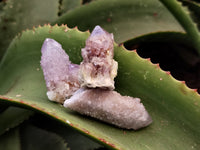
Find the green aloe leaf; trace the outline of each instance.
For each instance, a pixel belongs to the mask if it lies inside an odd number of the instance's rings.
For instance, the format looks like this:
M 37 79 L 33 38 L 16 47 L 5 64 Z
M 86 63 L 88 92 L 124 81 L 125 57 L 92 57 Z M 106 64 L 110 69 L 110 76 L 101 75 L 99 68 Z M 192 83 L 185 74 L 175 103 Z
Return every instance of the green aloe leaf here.
M 24 124 L 19 127 L 12 129 L 0 136 L 0 149 L 3 150 L 42 150 L 46 149 L 51 150 L 69 150 L 68 146 L 67 148 L 67 143 L 65 143 L 65 140 L 60 137 L 60 136 L 56 134 L 36 127 L 27 123 L 25 124 Z
M 0 136 L 0 149 L 3 150 L 19 150 L 21 149 L 20 144 L 20 137 L 19 128 L 15 128 L 11 130 Z
M 79 29 L 83 31 L 90 29 L 91 30 L 97 25 L 101 26 L 110 32 L 114 33 L 115 40 L 117 43 L 121 43 L 135 37 L 141 36 L 145 34 L 156 32 L 172 31 L 179 32 L 184 32 L 184 30 L 181 26 L 173 16 L 162 3 L 157 0 L 125 0 L 98 0 L 73 10 L 65 14 L 58 19 L 55 23 L 62 24 L 66 24 L 70 27 L 78 26 Z
M 82 0 L 72 0 L 74 1 L 68 0 L 61 0 L 60 3 L 60 12 L 59 12 L 61 16 L 64 12 L 65 13 L 73 9 L 81 6 L 82 4 Z
M 20 128 L 22 129 L 20 133 L 21 137 L 21 149 L 24 150 L 46 150 L 44 149 L 51 150 L 69 150 L 67 147 L 67 143 L 65 143 L 65 140 L 56 134 L 51 132 L 46 131 L 42 129 L 36 127 L 32 125 L 25 125 Z
M 29 1 L 25 0 L 6 0 L 6 4 L 3 8 L 0 14 L 0 46 L 0 60 L 13 38 L 20 32 L 28 28 L 32 28 L 33 26 L 37 26 L 45 23 L 49 23 L 57 19 L 58 19 L 58 12 L 59 0 L 42 0 L 44 1 L 38 0 Z
M 0 13 L 1 15 L 4 5 L 5 7 L 5 2 L 4 1 L 0 1 Z
M 197 23 L 199 29 L 200 27 L 200 4 L 196 2 L 188 0 L 181 0 L 182 3 L 187 6 L 192 13 L 191 12 L 191 16 L 196 23 Z
M 16 107 L 8 107 L 6 110 L 1 113 L 0 114 L 0 135 L 4 133 L 9 130 L 11 129 L 9 128 L 13 128 L 17 126 L 22 123 L 22 122 L 30 117 L 33 113 L 32 111 Z
M 190 89 L 183 83 L 174 79 L 169 72 L 162 71 L 157 64 L 152 64 L 149 60 L 140 58 L 135 51 L 128 51 L 121 47 L 115 46 L 115 58 L 119 64 L 118 75 L 116 79 L 116 90 L 122 94 L 141 98 L 143 103 L 153 119 L 153 124 L 148 127 L 138 131 L 121 129 L 111 125 L 102 122 L 92 118 L 80 115 L 63 107 L 62 105 L 48 101 L 46 94 L 46 88 L 39 62 L 41 55 L 40 49 L 45 38 L 52 38 L 60 42 L 69 55 L 72 62 L 77 63 L 81 61 L 80 49 L 84 46 L 85 41 L 90 34 L 87 32 L 81 32 L 76 29 L 70 29 L 64 26 L 58 27 L 45 26 L 29 31 L 24 32 L 13 40 L 0 66 L 0 102 L 4 103 L 6 102 L 11 104 L 36 110 L 49 116 L 67 125 L 105 145 L 110 148 L 131 150 L 138 149 L 162 149 L 166 150 L 173 149 L 198 149 L 200 145 L 199 139 L 200 135 L 200 97 L 195 90 Z M 20 97 L 16 95 L 21 95 Z
M 78 149 L 85 150 L 97 150 L 101 148 L 103 147 L 99 144 L 95 142 L 90 139 L 79 133 L 75 130 L 71 128 L 66 126 L 67 125 L 62 124 L 59 122 L 54 122 L 56 121 L 50 118 L 46 118 L 48 117 L 38 114 L 31 118 L 31 123 L 39 128 L 43 129 L 47 131 L 55 133 L 60 136 L 67 142 L 67 146 L 70 147 L 71 150 L 80 150 Z
M 190 38 L 192 39 L 192 43 L 191 43 L 195 49 L 196 48 L 197 51 L 200 56 L 200 35 L 199 31 L 197 27 L 197 24 L 195 24 L 189 14 L 190 14 L 190 12 L 186 10 L 187 9 L 183 7 L 181 2 L 179 2 L 176 0 L 160 0 L 172 13 L 180 23 L 187 33 Z
M 175 32 L 171 32 L 165 31 L 167 32 L 156 32 L 142 35 L 126 41 L 127 42 L 124 42 L 125 47 L 130 47 L 128 48 L 132 47 L 132 49 L 136 48 L 134 47 L 144 42 L 163 42 L 178 43 L 183 44 L 183 40 L 184 42 L 184 44 L 189 45 L 191 44 L 191 39 L 185 34 L 187 33 Z

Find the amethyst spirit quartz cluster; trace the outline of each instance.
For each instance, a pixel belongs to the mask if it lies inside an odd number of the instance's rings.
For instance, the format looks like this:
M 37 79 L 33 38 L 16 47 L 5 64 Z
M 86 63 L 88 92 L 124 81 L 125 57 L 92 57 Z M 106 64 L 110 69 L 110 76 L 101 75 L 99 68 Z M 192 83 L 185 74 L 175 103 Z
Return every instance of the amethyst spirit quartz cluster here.
M 134 129 L 136 130 L 147 126 L 152 123 L 152 119 L 141 102 L 139 98 L 134 98 L 127 96 L 123 96 L 118 93 L 114 90 L 114 79 L 117 75 L 118 63 L 113 59 L 114 53 L 114 43 L 113 34 L 108 33 L 99 26 L 96 26 L 90 36 L 86 41 L 86 47 L 81 49 L 83 60 L 79 65 L 71 63 L 69 57 L 58 42 L 52 39 L 48 38 L 44 41 L 42 48 L 41 67 L 42 67 L 47 88 L 47 95 L 49 100 L 61 103 L 67 108 L 80 113 L 81 114 L 90 116 L 122 128 L 129 129 Z

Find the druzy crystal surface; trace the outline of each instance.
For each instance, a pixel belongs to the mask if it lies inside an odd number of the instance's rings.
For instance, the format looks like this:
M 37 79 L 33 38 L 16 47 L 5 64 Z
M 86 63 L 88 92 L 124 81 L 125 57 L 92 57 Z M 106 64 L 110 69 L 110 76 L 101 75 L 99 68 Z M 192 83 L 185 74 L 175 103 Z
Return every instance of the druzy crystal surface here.
M 42 46 L 42 50 L 41 65 L 46 83 L 47 88 L 48 90 L 47 95 L 50 100 L 55 101 L 62 103 L 63 103 L 65 99 L 71 96 L 74 92 L 80 88 L 79 79 L 78 80 L 79 69 L 79 65 L 74 64 L 73 65 L 69 59 L 69 57 L 62 48 L 62 46 L 56 41 L 52 39 L 48 38 L 44 41 L 44 42 Z
M 152 120 L 139 98 L 134 98 L 127 96 L 123 96 L 115 91 L 113 91 L 114 87 L 114 79 L 117 74 L 118 64 L 113 58 L 114 56 L 114 50 L 113 48 L 114 44 L 113 35 L 103 30 L 100 26 L 96 26 L 90 36 L 86 41 L 86 47 L 81 49 L 83 60 L 80 65 L 72 64 L 68 56 L 59 43 L 52 39 L 48 38 L 44 41 L 42 48 L 41 67 L 42 67 L 48 91 L 47 90 L 47 95 L 50 100 L 62 103 L 64 102 L 64 106 L 79 113 L 93 117 L 103 121 L 117 126 L 123 128 L 136 130 L 148 126 L 152 121 Z
M 80 65 L 81 85 L 84 87 L 97 88 L 95 87 L 102 88 L 114 89 L 114 79 L 117 74 L 118 63 L 113 59 L 114 54 L 113 45 L 114 44 L 113 35 L 109 33 L 104 30 L 99 26 L 96 26 L 92 32 L 90 36 L 86 41 L 86 47 L 81 50 L 83 59 L 83 61 Z
M 148 126 L 152 121 L 152 120 L 142 103 L 140 103 L 140 99 L 138 98 L 134 98 L 127 96 L 122 96 L 118 93 L 115 91 L 100 89 L 81 89 L 77 91 L 76 91 L 72 97 L 64 102 L 64 106 L 80 113 L 86 115 L 90 116 L 115 125 L 122 128 L 133 129 L 137 130 L 137 129 Z

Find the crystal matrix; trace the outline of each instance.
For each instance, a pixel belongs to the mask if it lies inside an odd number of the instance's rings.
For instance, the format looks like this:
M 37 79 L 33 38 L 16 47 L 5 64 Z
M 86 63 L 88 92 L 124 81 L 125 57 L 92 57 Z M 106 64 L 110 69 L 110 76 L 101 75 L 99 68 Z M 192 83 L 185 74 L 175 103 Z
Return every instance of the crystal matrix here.
M 114 54 L 113 45 L 114 44 L 113 35 L 109 33 L 104 30 L 99 26 L 96 26 L 92 32 L 89 38 L 87 39 L 85 48 L 82 49 L 82 53 L 83 61 L 80 66 L 80 70 L 81 80 L 82 81 L 81 85 L 84 87 L 97 88 L 95 87 L 102 88 L 114 89 L 114 78 L 117 74 L 118 63 L 113 59 Z

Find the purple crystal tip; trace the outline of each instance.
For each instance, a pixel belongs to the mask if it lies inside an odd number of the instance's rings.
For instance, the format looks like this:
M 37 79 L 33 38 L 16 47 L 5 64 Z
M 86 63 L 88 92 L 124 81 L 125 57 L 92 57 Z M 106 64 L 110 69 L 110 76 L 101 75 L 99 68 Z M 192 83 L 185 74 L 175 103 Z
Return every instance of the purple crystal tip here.
M 67 67 L 71 62 L 69 61 L 69 57 L 62 48 L 61 44 L 54 40 L 49 38 L 48 38 L 44 41 L 41 52 L 42 50 L 41 64 L 46 82 L 53 81 L 55 82 L 61 80 L 65 80 L 66 78 L 66 74 L 68 71 L 68 67 Z M 48 89 L 48 85 L 47 83 L 47 87 Z
M 101 49 L 108 50 L 108 48 L 111 52 L 112 54 L 113 52 L 113 45 L 114 43 L 113 34 L 111 34 L 106 31 L 99 26 L 96 26 L 92 32 L 90 36 L 87 40 L 86 42 L 86 46 L 90 47 L 94 49 Z
M 107 32 L 98 25 L 93 29 L 93 30 L 91 34 L 91 36 L 94 36 L 95 34 L 95 36 L 99 34 L 106 34 Z

